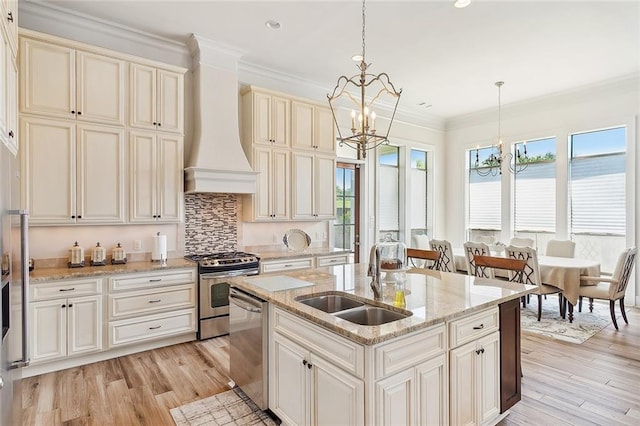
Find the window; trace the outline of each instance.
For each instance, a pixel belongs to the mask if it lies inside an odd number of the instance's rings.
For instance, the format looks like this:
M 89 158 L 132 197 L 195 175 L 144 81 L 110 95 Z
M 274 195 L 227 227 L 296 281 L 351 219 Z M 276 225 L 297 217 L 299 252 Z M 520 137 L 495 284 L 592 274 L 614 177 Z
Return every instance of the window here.
M 555 233 L 556 219 L 556 166 L 555 162 L 556 154 L 556 138 L 548 138 L 539 140 L 527 141 L 515 144 L 515 149 L 522 153 L 526 144 L 527 154 L 525 162 L 528 167 L 514 175 L 514 231 L 519 232 L 550 232 Z
M 355 239 L 357 227 L 358 213 L 358 199 L 357 195 L 358 183 L 358 170 L 356 165 L 352 164 L 338 163 L 336 170 L 336 220 L 334 224 L 334 247 L 355 251 Z
M 427 215 L 427 180 L 428 176 L 427 171 L 427 152 L 411 149 L 410 174 L 410 185 L 411 191 L 409 200 L 410 208 L 410 221 L 411 235 L 418 234 L 422 234 L 427 235 L 428 226 Z
M 389 233 L 394 240 L 399 240 L 400 236 L 399 203 L 399 147 L 387 145 L 382 145 L 379 149 L 380 191 L 379 189 L 380 203 L 380 220 L 379 222 L 381 239 Z
M 489 173 L 485 176 L 480 174 L 485 172 L 491 164 L 489 164 L 489 156 L 495 149 L 491 147 L 467 150 L 469 167 L 468 172 L 468 189 L 469 193 L 468 204 L 468 228 L 470 235 L 476 230 L 501 230 L 501 175 Z M 479 158 L 476 162 L 476 154 Z
M 626 203 L 625 188 L 625 161 L 626 153 L 625 142 L 626 136 L 624 127 L 581 133 L 571 135 L 570 178 L 570 220 L 571 232 L 575 234 L 581 233 L 613 235 L 626 235 L 626 223 L 625 207 Z

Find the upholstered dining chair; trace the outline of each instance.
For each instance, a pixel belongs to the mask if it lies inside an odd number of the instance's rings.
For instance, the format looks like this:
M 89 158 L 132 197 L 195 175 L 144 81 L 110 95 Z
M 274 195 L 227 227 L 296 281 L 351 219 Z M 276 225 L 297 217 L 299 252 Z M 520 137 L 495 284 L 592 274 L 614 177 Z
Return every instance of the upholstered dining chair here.
M 445 240 L 433 240 L 433 238 L 430 242 L 431 250 L 438 251 L 440 255 L 439 259 L 434 269 L 444 272 L 457 272 L 452 247 L 449 241 Z
M 513 237 L 510 241 L 510 245 L 512 246 L 525 247 L 534 248 L 534 240 L 530 238 L 526 238 Z
M 476 265 L 474 258 L 475 255 L 489 256 L 491 255 L 489 247 L 487 244 L 480 242 L 466 242 L 463 244 L 468 275 L 471 275 L 484 278 L 494 278 L 494 270 L 491 268 Z
M 440 256 L 440 252 L 432 250 L 428 250 L 412 248 L 407 248 L 406 252 L 407 258 L 406 264 L 409 266 L 419 268 L 434 269 L 438 262 Z M 417 258 L 418 262 L 415 262 Z
M 563 300 L 560 288 L 542 283 L 536 250 L 529 247 L 516 246 L 510 245 L 505 248 L 506 257 L 513 259 L 521 259 L 526 261 L 526 265 L 522 271 L 509 271 L 510 280 L 530 285 L 534 285 L 538 288 L 531 294 L 536 294 L 538 298 L 538 313 L 537 318 L 540 322 L 542 311 L 542 295 L 558 293 L 559 307 L 561 315 L 563 314 Z M 523 298 L 523 307 L 526 307 L 526 298 Z
M 572 258 L 574 257 L 575 249 L 575 242 L 568 240 L 549 240 L 546 246 L 545 255 L 550 256 Z
M 628 324 L 624 303 L 626 288 L 634 266 L 636 258 L 637 249 L 633 247 L 624 250 L 619 256 L 613 275 L 609 277 L 605 276 L 594 277 L 588 276 L 580 276 L 581 284 L 579 292 L 579 310 L 581 313 L 582 305 L 582 298 L 585 297 L 589 298 L 589 304 L 590 312 L 593 312 L 593 299 L 609 300 L 611 318 L 615 328 L 619 329 L 617 324 L 615 312 L 615 301 L 619 300 L 620 309 L 624 321 Z M 582 285 L 583 283 L 591 285 Z M 597 285 L 593 285 L 594 281 Z

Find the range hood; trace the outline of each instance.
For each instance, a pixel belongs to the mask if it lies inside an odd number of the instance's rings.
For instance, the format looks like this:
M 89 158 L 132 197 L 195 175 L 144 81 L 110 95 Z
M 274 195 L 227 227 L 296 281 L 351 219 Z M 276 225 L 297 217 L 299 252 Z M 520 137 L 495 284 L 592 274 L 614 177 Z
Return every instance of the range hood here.
M 193 58 L 194 120 L 194 132 L 190 158 L 185 169 L 185 193 L 199 192 L 252 194 L 256 192 L 256 178 L 257 172 L 253 171 L 243 151 L 239 137 L 237 64 L 241 53 L 231 48 L 193 34 L 188 44 Z

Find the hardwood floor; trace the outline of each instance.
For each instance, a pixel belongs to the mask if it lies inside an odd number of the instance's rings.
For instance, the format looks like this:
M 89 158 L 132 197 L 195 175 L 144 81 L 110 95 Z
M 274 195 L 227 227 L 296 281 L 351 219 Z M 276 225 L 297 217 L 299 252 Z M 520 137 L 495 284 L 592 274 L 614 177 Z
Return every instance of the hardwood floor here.
M 23 385 L 23 425 L 154 425 L 174 425 L 168 409 L 228 390 L 228 336 L 201 342 L 191 342 L 25 379 Z M 522 339 L 523 397 L 499 425 L 589 425 L 640 424 L 640 308 L 628 309 L 629 326 L 619 320 L 620 332 L 611 325 L 581 345 L 567 343 L 531 334 L 524 334 Z

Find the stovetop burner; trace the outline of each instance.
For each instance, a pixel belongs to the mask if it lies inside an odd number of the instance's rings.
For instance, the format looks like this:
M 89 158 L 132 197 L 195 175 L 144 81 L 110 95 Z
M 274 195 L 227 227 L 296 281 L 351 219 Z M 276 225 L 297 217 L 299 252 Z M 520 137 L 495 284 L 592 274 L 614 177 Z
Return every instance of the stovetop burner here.
M 259 264 L 259 257 L 253 254 L 244 252 L 224 252 L 222 253 L 198 254 L 185 256 L 186 259 L 197 262 L 201 271 L 214 271 L 240 269 L 257 268 Z

